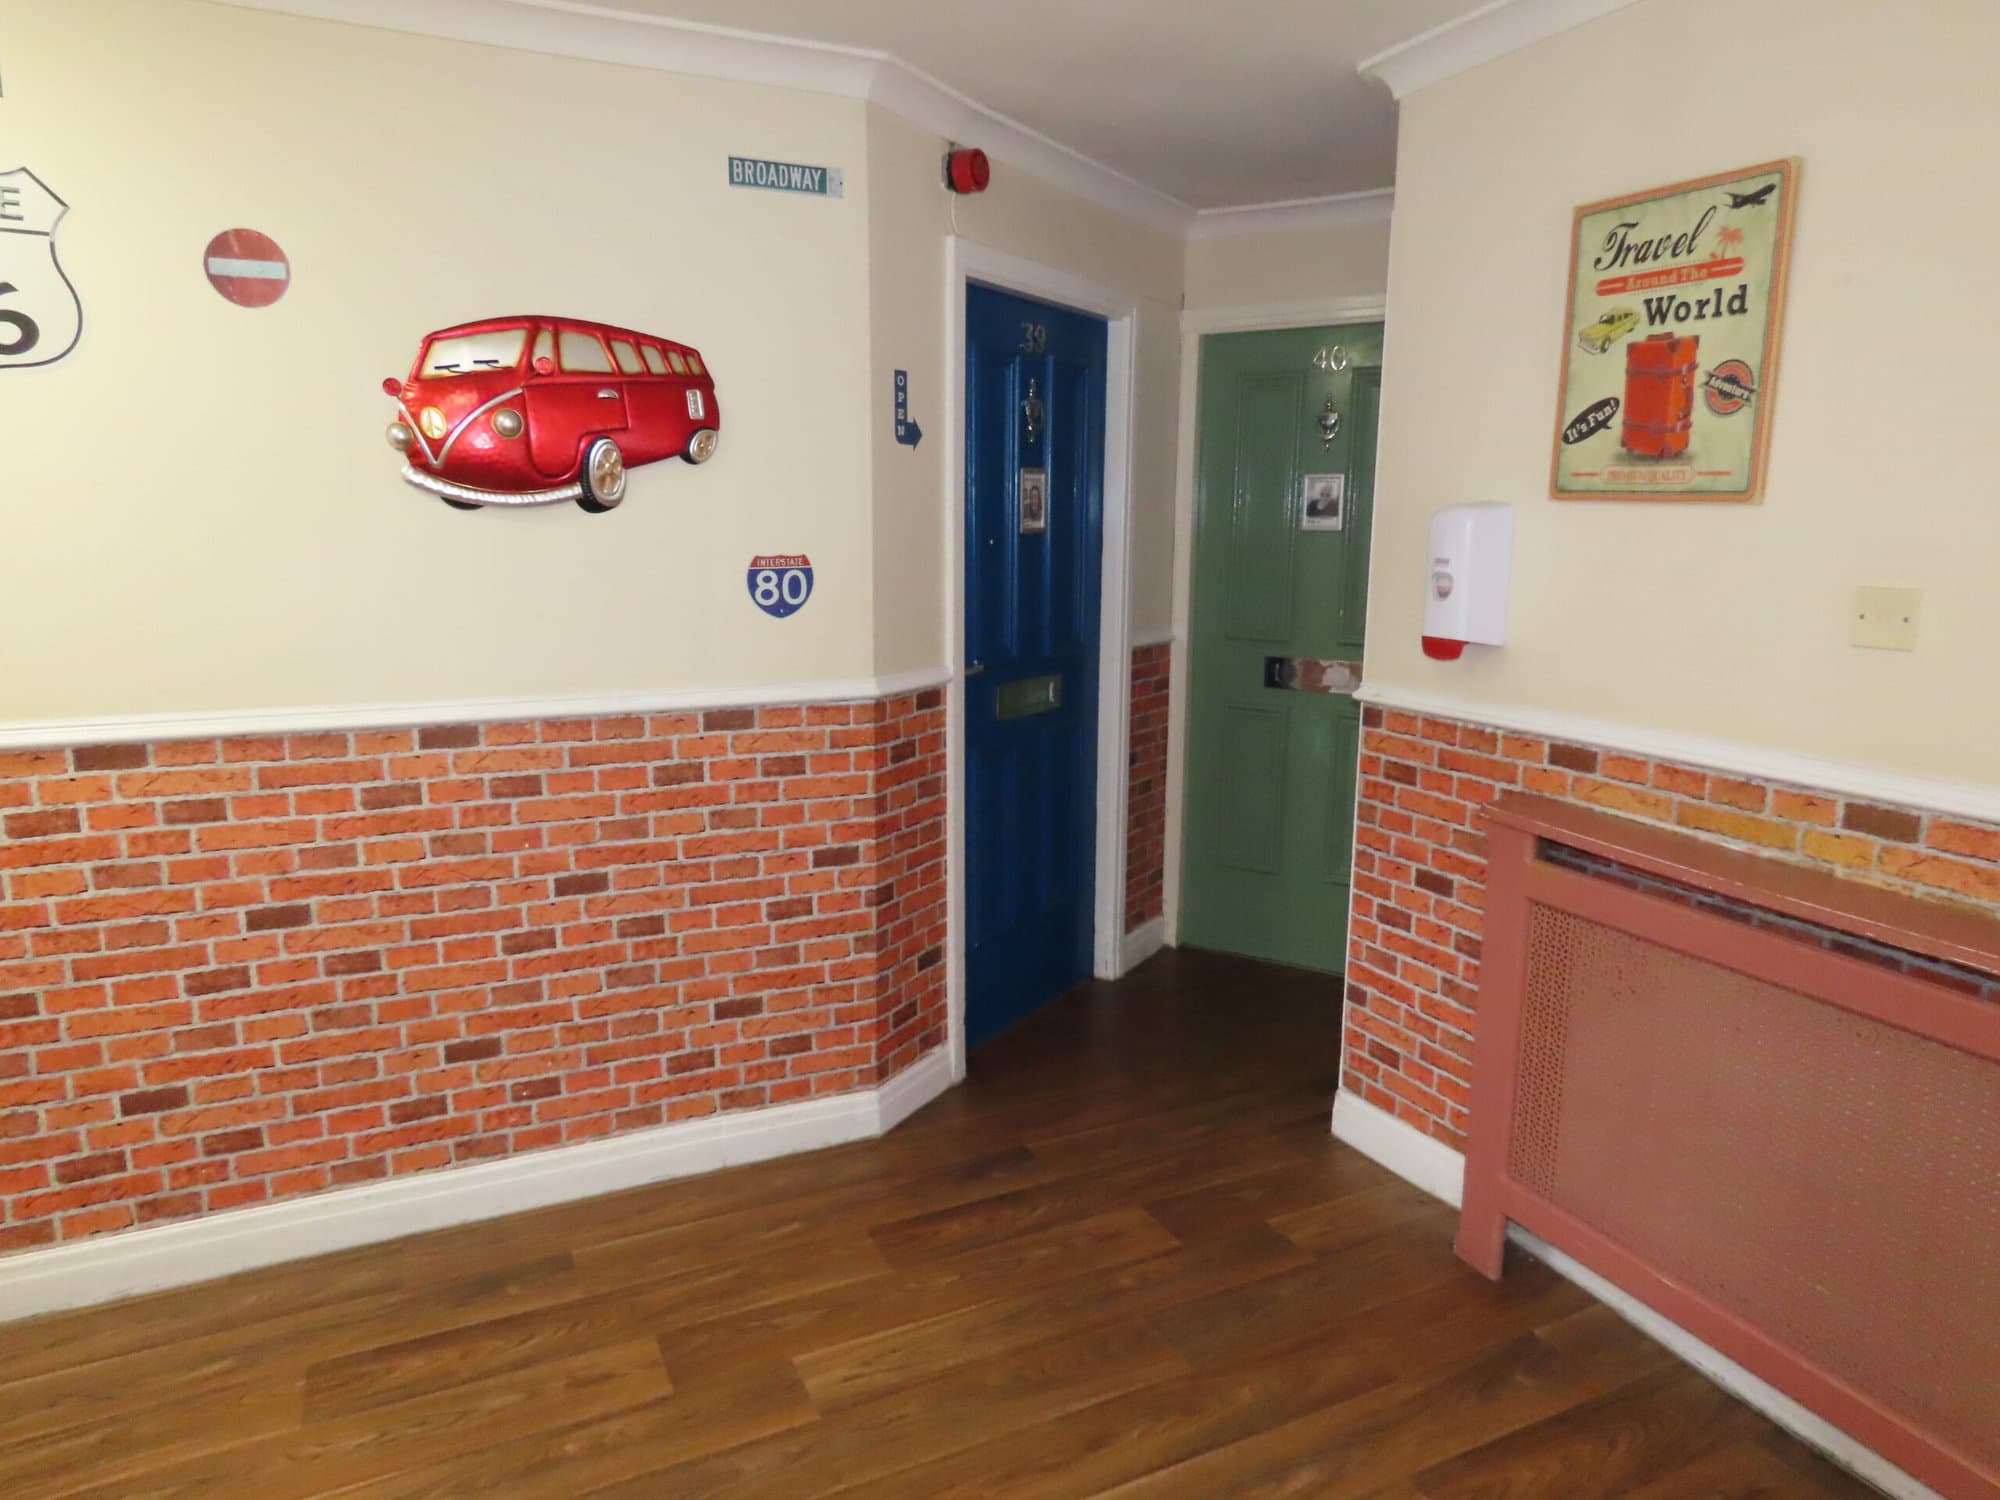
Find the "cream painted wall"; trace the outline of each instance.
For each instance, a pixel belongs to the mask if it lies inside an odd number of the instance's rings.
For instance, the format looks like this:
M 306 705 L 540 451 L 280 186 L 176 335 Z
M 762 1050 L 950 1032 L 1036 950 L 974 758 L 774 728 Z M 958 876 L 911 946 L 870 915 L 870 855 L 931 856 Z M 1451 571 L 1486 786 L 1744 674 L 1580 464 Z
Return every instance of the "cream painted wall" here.
M 0 371 L 0 471 L 16 565 L 0 603 L 0 723 L 164 713 L 647 691 L 860 678 L 943 664 L 944 246 L 952 224 L 937 172 L 944 143 L 879 109 L 827 96 L 555 58 L 177 0 L 0 0 L 7 92 L 0 106 L 7 161 L 31 166 L 72 204 L 60 251 L 86 306 L 86 335 L 74 354 L 48 369 Z M 653 331 L 700 347 L 716 372 L 725 428 L 718 458 L 698 472 L 674 461 L 635 471 L 625 506 L 600 518 L 566 507 L 461 515 L 399 481 L 380 378 L 405 371 L 426 331 L 508 311 L 558 311 Z M 1181 245 L 1004 168 L 989 195 L 958 204 L 958 232 L 1049 266 L 1139 292 L 1134 615 L 1142 631 L 1166 626 Z M 275 308 L 246 312 L 220 300 L 201 275 L 201 249 L 216 231 L 240 224 L 273 233 L 293 260 L 293 287 Z M 834 200 L 727 187 L 723 159 L 734 152 L 845 168 L 848 196 Z M 742 574 L 751 554 L 807 552 L 817 583 L 808 611 L 780 623 L 750 606 Z M 905 367 L 926 439 L 915 452 L 893 443 L 890 378 Z
M 2000 9 L 1986 0 L 1932 0 L 1886 8 L 1871 0 L 1649 0 L 1404 99 L 1394 232 L 1368 667 L 1374 681 L 1712 736 L 1914 773 L 2000 782 L 2000 706 L 1993 656 L 2000 633 L 2000 490 L 1982 453 L 2000 398 L 1983 309 L 1999 225 L 1989 155 L 2000 121 L 1991 60 L 2000 54 Z M 1546 497 L 1571 210 L 1584 201 L 1791 154 L 1805 160 L 1767 498 L 1758 506 L 1551 502 Z M 1426 524 L 1433 506 L 1473 498 L 1511 501 L 1520 508 L 1510 645 L 1445 665 L 1423 659 L 1418 643 Z M 1847 644 L 1847 609 L 1862 583 L 1923 588 L 1922 643 L 1913 655 L 1862 650 Z
M 1061 269 L 1097 283 L 1131 290 L 1148 300 L 1177 307 L 1182 294 L 1182 239 L 1149 229 L 1018 171 L 997 164 L 987 193 L 956 198 L 953 232 L 984 245 Z
M 1164 632 L 1170 619 L 1173 546 L 1173 475 L 1178 377 L 1179 243 L 999 164 L 987 193 L 952 201 L 941 187 L 942 140 L 880 109 L 870 109 L 869 128 L 872 317 L 878 662 L 884 673 L 940 663 L 946 654 L 942 567 L 943 515 L 951 456 L 932 444 L 944 434 L 945 245 L 951 234 L 1136 296 L 1131 609 L 1135 632 Z M 895 445 L 891 431 L 892 381 L 896 367 L 912 373 L 912 412 L 927 433 L 916 452 Z
M 1223 235 L 1189 240 L 1185 256 L 1186 305 L 1190 310 L 1382 295 L 1386 286 L 1390 232 L 1387 215 L 1379 218 L 1293 229 Z
M 951 456 L 945 447 L 947 383 L 944 366 L 944 213 L 940 173 L 941 142 L 880 109 L 868 109 L 868 194 L 870 221 L 871 364 L 871 447 L 874 470 L 875 650 L 883 673 L 942 666 L 948 653 L 942 590 Z M 911 417 L 924 431 L 915 449 L 895 443 L 893 426 L 895 370 L 909 372 Z
M 0 720 L 645 689 L 862 676 L 874 671 L 875 615 L 868 396 L 857 377 L 869 339 L 868 205 L 858 193 L 840 201 L 726 186 L 729 152 L 840 166 L 865 183 L 866 107 L 827 97 L 540 56 L 172 0 L 0 0 L 6 91 L 0 110 L 6 165 L 28 164 L 72 205 L 59 245 L 87 318 L 78 350 L 47 369 L 0 370 L 0 492 L 7 496 L 8 585 L 0 597 Z M 405 371 L 427 330 L 508 311 L 556 311 L 628 325 L 694 343 L 713 363 L 725 420 L 719 456 L 700 471 L 673 461 L 635 471 L 624 507 L 596 518 L 568 506 L 463 515 L 405 485 L 381 433 L 392 412 L 378 382 Z M 202 250 L 212 233 L 238 224 L 272 232 L 291 256 L 295 283 L 276 307 L 254 313 L 224 303 L 202 277 Z M 750 606 L 743 569 L 760 550 L 810 553 L 818 585 L 806 613 L 775 622 Z
M 1133 457 L 1134 512 L 1131 536 L 1131 615 L 1135 639 L 1164 638 L 1173 627 L 1173 578 L 1176 542 L 1175 487 L 1181 346 L 1178 308 L 1150 298 L 1141 303 L 1136 329 L 1135 446 Z

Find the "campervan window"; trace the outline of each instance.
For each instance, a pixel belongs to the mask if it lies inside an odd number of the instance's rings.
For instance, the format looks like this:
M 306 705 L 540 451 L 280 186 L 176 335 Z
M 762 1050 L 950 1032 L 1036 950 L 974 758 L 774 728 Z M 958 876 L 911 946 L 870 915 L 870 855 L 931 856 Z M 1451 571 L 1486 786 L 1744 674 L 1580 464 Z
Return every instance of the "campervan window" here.
M 677 351 L 669 349 L 667 353 L 667 358 L 674 373 L 683 375 L 687 373 L 686 363 L 681 354 Z
M 518 366 L 527 337 L 527 328 L 519 327 L 433 339 L 419 373 L 424 378 L 455 376 L 497 369 L 510 369 Z
M 658 349 L 650 345 L 642 345 L 639 350 L 643 356 L 649 372 L 655 375 L 662 375 L 666 374 L 666 368 Z
M 576 372 L 611 373 L 613 366 L 599 338 L 593 334 L 573 329 L 562 329 L 559 335 L 560 360 L 563 370 Z
M 640 374 L 643 368 L 635 346 L 628 341 L 620 339 L 614 339 L 609 342 L 621 372 L 628 374 Z

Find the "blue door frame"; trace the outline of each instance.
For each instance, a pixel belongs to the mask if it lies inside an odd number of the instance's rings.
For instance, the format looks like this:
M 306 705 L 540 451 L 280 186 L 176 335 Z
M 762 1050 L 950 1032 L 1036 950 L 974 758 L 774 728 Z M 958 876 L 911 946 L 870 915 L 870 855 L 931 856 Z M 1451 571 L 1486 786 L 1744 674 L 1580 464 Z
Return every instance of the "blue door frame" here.
M 975 1047 L 1091 975 L 1094 931 L 1097 719 L 1107 346 L 1104 320 L 974 283 L 967 292 L 965 429 L 966 1039 Z M 1044 529 L 1036 530 L 1021 474 L 1045 473 Z

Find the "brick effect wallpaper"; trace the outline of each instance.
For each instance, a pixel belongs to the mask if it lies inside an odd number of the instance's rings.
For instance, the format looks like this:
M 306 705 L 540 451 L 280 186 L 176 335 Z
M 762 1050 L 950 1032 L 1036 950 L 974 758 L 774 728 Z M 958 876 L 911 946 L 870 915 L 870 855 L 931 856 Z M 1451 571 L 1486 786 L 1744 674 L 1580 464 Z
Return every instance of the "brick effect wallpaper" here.
M 945 1042 L 944 710 L 937 690 L 878 702 L 0 753 L 0 1250 L 26 1247 L 715 1114 L 873 1086 Z
M 1162 915 L 1166 858 L 1167 769 L 1171 656 L 1171 642 L 1135 648 L 1131 663 L 1128 813 L 1125 926 L 1127 933 Z
M 1506 790 L 1523 790 L 1677 828 L 1917 894 L 2000 910 L 2000 826 L 1542 738 L 1371 706 L 1364 713 L 1343 1041 L 1343 1087 L 1457 1149 L 1463 1149 L 1483 926 L 1485 847 L 1483 808 Z M 1851 946 L 1843 951 L 1893 965 L 1898 956 Z

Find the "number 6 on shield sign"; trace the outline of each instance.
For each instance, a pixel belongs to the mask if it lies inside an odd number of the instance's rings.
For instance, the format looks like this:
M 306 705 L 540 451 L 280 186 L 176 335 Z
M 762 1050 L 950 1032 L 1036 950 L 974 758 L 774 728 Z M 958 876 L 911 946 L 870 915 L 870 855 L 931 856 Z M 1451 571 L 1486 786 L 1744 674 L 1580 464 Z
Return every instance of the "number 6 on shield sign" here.
M 802 554 L 785 555 L 759 555 L 751 559 L 747 574 L 748 590 L 753 604 L 776 619 L 788 617 L 802 607 L 810 597 L 813 589 L 813 570 L 809 558 Z
M 0 356 L 11 356 L 26 353 L 40 341 L 40 327 L 29 315 L 0 306 L 0 325 L 10 325 L 14 331 L 13 337 L 0 336 Z M 16 289 L 12 283 L 0 282 L 0 296 L 14 293 Z

